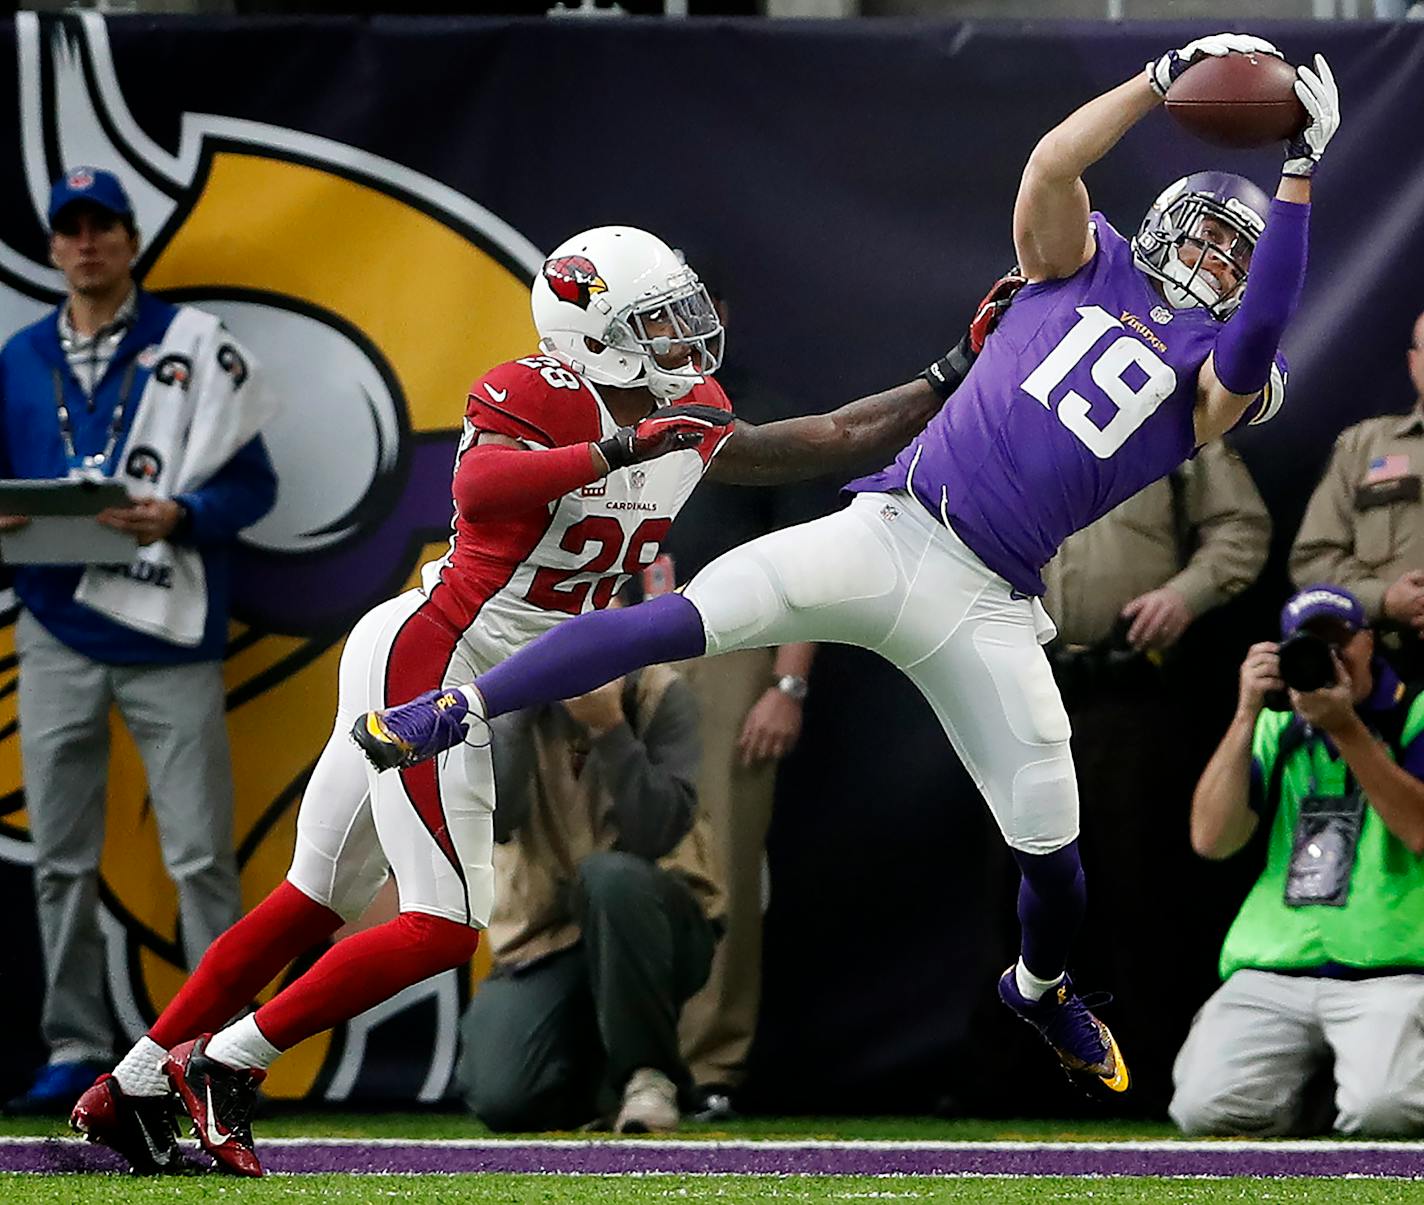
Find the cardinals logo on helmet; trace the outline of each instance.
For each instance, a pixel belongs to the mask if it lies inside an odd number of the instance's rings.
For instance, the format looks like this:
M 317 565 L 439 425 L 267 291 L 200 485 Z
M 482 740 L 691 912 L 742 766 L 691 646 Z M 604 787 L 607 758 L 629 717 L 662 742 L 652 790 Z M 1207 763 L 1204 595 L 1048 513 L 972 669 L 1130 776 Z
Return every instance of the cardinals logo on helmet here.
M 548 260 L 543 266 L 543 276 L 557 297 L 586 310 L 593 295 L 607 291 L 607 287 L 593 262 L 583 256 L 571 255 Z

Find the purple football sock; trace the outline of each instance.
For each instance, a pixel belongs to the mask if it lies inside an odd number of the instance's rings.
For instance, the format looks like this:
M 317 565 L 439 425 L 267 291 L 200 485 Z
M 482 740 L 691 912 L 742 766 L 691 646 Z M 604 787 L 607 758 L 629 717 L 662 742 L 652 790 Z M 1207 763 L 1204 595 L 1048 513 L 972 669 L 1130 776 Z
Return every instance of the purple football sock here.
M 1086 907 L 1085 881 L 1076 840 L 1050 854 L 1038 855 L 1011 850 L 1022 873 L 1017 910 L 1021 926 L 1021 956 L 1028 971 L 1037 978 L 1051 980 L 1061 975 L 1066 968 L 1069 950 L 1079 927 Z
M 638 668 L 657 663 L 679 661 L 703 655 L 707 646 L 701 615 L 686 597 L 674 592 L 631 607 L 589 612 L 564 622 L 475 680 L 489 718 L 543 703 L 574 698 Z

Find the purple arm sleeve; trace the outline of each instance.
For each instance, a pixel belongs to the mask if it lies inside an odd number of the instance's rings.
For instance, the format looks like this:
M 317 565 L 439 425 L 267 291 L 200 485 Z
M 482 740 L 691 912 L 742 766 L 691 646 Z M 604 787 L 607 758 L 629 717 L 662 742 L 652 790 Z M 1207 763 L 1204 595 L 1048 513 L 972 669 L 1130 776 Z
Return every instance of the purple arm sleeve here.
M 1218 379 L 1232 394 L 1247 395 L 1259 392 L 1267 382 L 1273 357 L 1299 301 L 1306 267 L 1310 205 L 1276 199 L 1271 202 L 1266 226 L 1252 258 L 1247 289 L 1240 306 L 1225 326 L 1214 347 L 1214 367 Z

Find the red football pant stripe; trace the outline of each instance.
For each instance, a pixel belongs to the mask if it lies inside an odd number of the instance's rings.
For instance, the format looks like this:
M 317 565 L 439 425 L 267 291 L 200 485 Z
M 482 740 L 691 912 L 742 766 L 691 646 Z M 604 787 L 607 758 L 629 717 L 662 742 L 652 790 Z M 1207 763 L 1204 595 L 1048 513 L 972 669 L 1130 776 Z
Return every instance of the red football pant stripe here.
M 279 1049 L 286 1050 L 305 1039 L 348 1020 L 430 976 L 465 965 L 478 947 L 479 931 L 461 923 L 423 913 L 407 912 L 385 923 L 343 939 L 326 952 L 312 968 L 257 1011 L 254 1018 L 263 1036 Z
M 294 959 L 326 939 L 343 924 L 342 916 L 314 901 L 285 880 L 254 909 L 215 940 L 206 951 L 196 969 L 147 1033 L 151 1040 L 166 1049 L 222 1026 L 243 1008 Z
M 391 645 L 386 666 L 385 701 L 387 706 L 405 702 L 424 692 L 440 687 L 460 637 L 445 621 L 431 617 L 433 608 L 427 600 L 402 625 Z M 401 771 L 401 781 L 417 815 L 442 852 L 463 879 L 463 869 L 449 832 L 441 798 L 436 760 L 432 759 Z

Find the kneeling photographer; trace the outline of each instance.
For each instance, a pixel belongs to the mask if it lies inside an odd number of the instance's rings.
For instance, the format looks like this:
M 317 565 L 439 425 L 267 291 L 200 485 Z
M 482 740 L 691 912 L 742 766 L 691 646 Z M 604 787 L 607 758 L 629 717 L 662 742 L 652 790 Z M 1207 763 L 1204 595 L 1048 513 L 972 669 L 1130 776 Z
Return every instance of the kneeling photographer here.
M 1198 855 L 1223 859 L 1249 847 L 1265 864 L 1226 936 L 1219 965 L 1224 983 L 1202 1008 L 1176 1061 L 1171 1116 L 1187 1134 L 1298 1134 L 1324 1125 L 1307 1089 L 1333 1061 L 1335 1130 L 1348 1134 L 1415 1136 L 1424 1131 L 1424 741 L 1424 696 L 1378 657 L 1361 602 L 1343 588 L 1321 584 L 1299 591 L 1282 610 L 1282 642 L 1254 644 L 1241 667 L 1237 712 L 1197 786 L 1192 803 L 1191 840 Z

